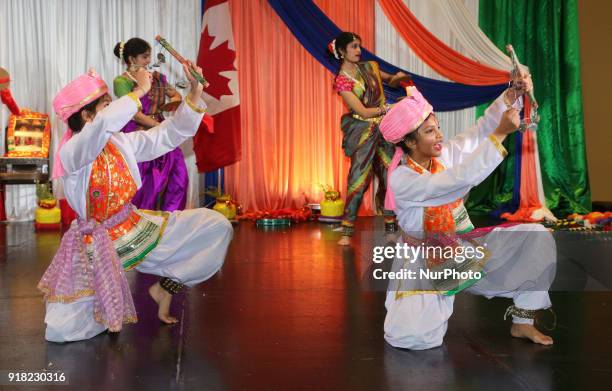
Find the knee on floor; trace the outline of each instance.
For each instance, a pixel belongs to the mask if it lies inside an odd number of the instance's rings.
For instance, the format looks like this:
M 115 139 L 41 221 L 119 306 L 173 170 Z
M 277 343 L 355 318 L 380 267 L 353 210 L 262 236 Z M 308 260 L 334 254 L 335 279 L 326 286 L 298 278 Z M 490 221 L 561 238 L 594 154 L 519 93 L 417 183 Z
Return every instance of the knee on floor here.
M 427 334 L 423 335 L 405 336 L 398 337 L 389 335 L 385 333 L 384 337 L 387 343 L 396 348 L 406 349 L 413 350 L 423 350 L 435 348 L 441 346 L 443 342 L 444 335 L 431 335 Z

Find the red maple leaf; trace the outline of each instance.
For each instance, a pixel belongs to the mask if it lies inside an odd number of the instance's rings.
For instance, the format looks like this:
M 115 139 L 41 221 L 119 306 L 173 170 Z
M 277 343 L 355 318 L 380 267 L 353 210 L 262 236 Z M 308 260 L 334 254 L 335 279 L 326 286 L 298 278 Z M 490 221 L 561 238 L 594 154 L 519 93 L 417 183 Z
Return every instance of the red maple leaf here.
M 204 76 L 210 84 L 204 91 L 218 100 L 224 95 L 232 95 L 229 85 L 230 79 L 220 74 L 222 72 L 236 70 L 234 63 L 236 56 L 236 51 L 229 49 L 227 40 L 213 49 L 211 48 L 214 38 L 209 35 L 208 30 L 206 26 L 201 38 L 200 46 L 197 63 L 202 69 Z

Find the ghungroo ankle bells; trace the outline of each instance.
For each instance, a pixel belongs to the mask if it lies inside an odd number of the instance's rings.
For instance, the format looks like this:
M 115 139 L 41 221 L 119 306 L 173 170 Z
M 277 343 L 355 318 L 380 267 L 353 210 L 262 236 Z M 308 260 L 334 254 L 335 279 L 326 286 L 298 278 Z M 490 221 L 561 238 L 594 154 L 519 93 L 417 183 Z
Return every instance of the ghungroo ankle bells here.
M 184 284 L 175 281 L 170 279 L 170 278 L 165 277 L 160 280 L 160 286 L 164 289 L 171 294 L 176 294 L 180 292 L 185 286 Z
M 535 319 L 536 314 L 537 310 L 529 310 L 520 308 L 513 305 L 512 305 L 507 308 L 504 316 L 504 320 L 506 320 L 508 316 L 515 316 L 520 318 L 529 319 Z
M 550 308 L 543 310 L 531 310 L 523 309 L 512 305 L 507 308 L 504 316 L 504 320 L 506 320 L 508 316 L 515 316 L 520 318 L 529 319 L 533 319 L 535 324 L 540 326 L 549 331 L 553 331 L 556 327 L 557 319 L 556 313 Z M 552 326 L 548 327 L 543 324 L 541 317 L 536 316 L 539 315 L 547 311 L 550 312 L 552 316 Z

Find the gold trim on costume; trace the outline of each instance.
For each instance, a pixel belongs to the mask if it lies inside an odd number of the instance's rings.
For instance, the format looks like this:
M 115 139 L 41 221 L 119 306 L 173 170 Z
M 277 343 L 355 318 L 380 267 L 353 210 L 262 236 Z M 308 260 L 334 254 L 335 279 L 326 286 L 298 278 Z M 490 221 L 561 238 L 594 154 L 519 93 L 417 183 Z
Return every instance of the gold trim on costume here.
M 194 111 L 197 113 L 201 113 L 199 114 L 205 113 L 206 109 L 206 107 L 202 108 L 198 106 L 190 100 L 188 96 L 185 99 L 185 103 Z
M 138 209 L 138 212 L 154 216 L 159 216 L 163 218 L 163 222 L 160 227 L 160 231 L 159 235 L 160 237 L 162 236 L 167 225 L 171 213 L 167 211 L 150 210 L 146 209 Z
M 407 297 L 416 295 L 429 294 L 441 294 L 445 293 L 443 291 L 427 290 L 402 291 L 397 290 L 399 291 L 396 291 L 395 300 L 398 300 Z
M 38 285 L 37 288 L 43 292 L 45 297 L 44 298 L 47 302 L 70 303 L 74 301 L 83 297 L 92 296 L 96 293 L 93 289 L 84 289 L 80 291 L 76 292 L 72 295 L 51 295 L 51 290 L 49 286 Z
M 380 116 L 369 118 L 364 118 L 359 115 L 355 113 L 351 115 L 353 116 L 352 117 L 359 120 L 368 122 L 372 122 L 376 124 L 378 124 L 382 121 L 383 117 L 382 115 Z
M 93 317 L 96 322 L 106 327 L 111 332 L 118 332 L 120 331 L 122 327 L 116 328 L 110 327 L 110 326 L 99 311 L 94 311 Z M 137 323 L 138 321 L 137 316 L 124 316 L 122 323 L 122 325 L 124 324 Z
M 496 148 L 504 158 L 508 155 L 508 153 L 506 149 L 500 142 L 493 134 L 492 134 L 488 136 L 489 140 L 493 143 Z
M 86 105 L 87 104 L 97 95 L 101 92 L 108 93 L 108 88 L 105 84 L 104 86 L 100 87 L 90 94 L 78 102 L 77 102 L 73 104 L 65 105 L 60 108 L 60 112 L 73 107 L 77 106 L 81 107 Z
M 402 282 L 400 281 L 397 288 L 395 296 L 395 300 L 415 295 L 428 294 L 438 294 L 447 295 L 445 294 L 450 291 L 446 290 L 407 290 L 409 291 L 402 290 L 401 286 Z M 489 260 L 491 256 L 491 251 L 487 249 L 483 249 L 484 257 L 477 263 L 482 267 L 479 271 L 484 273 L 484 266 Z M 465 240 L 474 246 L 480 245 L 480 243 L 473 239 Z
M 142 110 L 142 105 L 140 100 L 134 92 L 129 92 L 131 93 L 125 94 L 132 99 L 137 106 L 139 111 Z

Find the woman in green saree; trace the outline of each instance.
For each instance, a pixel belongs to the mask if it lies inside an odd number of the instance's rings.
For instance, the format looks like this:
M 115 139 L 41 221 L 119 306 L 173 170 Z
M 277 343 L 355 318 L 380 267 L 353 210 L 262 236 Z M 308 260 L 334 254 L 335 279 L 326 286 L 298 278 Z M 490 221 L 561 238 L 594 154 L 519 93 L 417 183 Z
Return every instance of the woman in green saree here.
M 395 87 L 402 81 L 409 80 L 409 76 L 402 72 L 392 75 L 382 72 L 375 61 L 361 62 L 361 38 L 356 34 L 344 31 L 328 45 L 329 54 L 341 64 L 334 82 L 334 88 L 349 108 L 349 112 L 342 115 L 341 126 L 344 135 L 342 145 L 345 153 L 351 160 L 347 183 L 346 202 L 342 226 L 342 237 L 337 244 L 349 246 L 354 230 L 354 223 L 365 192 L 375 174 L 379 181 L 375 207 L 385 215 L 385 232 L 392 232 L 396 230 L 395 216 L 392 211 L 383 209 L 386 189 L 387 169 L 394 153 L 394 146 L 383 139 L 378 128 L 380 122 L 388 109 L 383 89 L 383 82 Z

